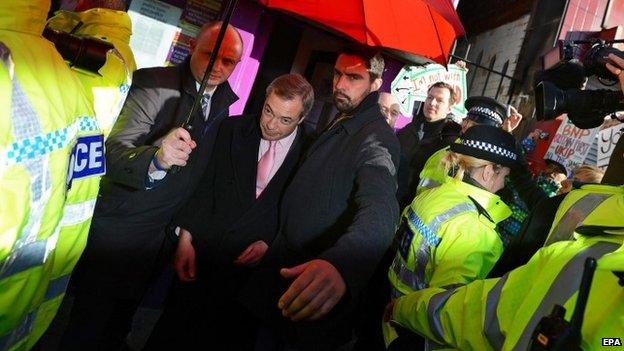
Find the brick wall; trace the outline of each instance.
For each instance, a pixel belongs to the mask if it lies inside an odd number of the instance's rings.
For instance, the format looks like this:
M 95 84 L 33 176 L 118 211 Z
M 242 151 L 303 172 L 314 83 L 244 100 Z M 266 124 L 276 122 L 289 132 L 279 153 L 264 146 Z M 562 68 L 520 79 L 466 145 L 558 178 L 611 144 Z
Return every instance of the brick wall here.
M 489 67 L 491 61 L 495 56 L 495 63 L 492 69 L 501 72 L 506 61 L 509 61 L 507 72 L 507 76 L 513 76 L 518 59 L 519 54 L 523 43 L 530 17 L 530 15 L 526 14 L 516 20 L 491 30 L 482 33 L 469 39 L 471 46 L 468 58 L 471 61 L 476 62 L 480 53 L 483 53 L 480 61 L 482 66 Z M 469 86 L 474 75 L 474 81 L 469 92 L 470 96 L 476 95 L 495 96 L 501 77 L 502 76 L 492 73 L 490 76 L 484 93 L 482 95 L 488 72 L 482 69 L 475 69 L 469 66 L 473 70 L 469 73 L 468 82 Z M 500 92 L 499 99 L 502 102 L 506 102 L 510 83 L 510 79 L 504 79 Z

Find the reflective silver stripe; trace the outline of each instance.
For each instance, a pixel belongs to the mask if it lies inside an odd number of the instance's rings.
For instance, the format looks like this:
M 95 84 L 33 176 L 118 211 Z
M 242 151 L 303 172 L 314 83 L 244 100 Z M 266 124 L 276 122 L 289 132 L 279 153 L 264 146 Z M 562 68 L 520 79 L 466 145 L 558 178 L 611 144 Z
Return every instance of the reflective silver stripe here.
M 441 185 L 440 183 L 430 178 L 424 178 L 419 181 L 418 188 L 430 189 Z
M 2 155 L 4 159 L 11 159 L 13 154 L 17 159 L 17 154 L 26 156 L 20 159 L 30 178 L 30 201 L 28 218 L 15 243 L 12 251 L 19 251 L 21 247 L 27 245 L 36 240 L 44 210 L 51 193 L 51 177 L 49 172 L 47 155 L 35 150 L 34 145 L 39 145 L 37 137 L 42 134 L 42 127 L 37 113 L 16 77 L 12 76 L 11 120 L 14 143 L 7 148 L 7 156 Z M 0 56 L 4 65 L 10 69 L 12 62 L 10 50 L 4 44 L 0 42 Z M 3 266 L 1 271 L 6 271 L 7 267 Z M 19 149 L 13 148 L 19 143 Z M 11 260 L 11 253 L 6 261 Z M 28 142 L 20 143 L 23 139 Z
M 426 241 L 432 246 L 437 247 L 441 239 L 437 235 L 437 233 L 433 232 L 414 210 L 410 207 L 407 212 L 407 217 L 411 226 L 415 227 L 422 238 Z
M 60 224 L 62 226 L 67 226 L 76 224 L 81 223 L 91 218 L 96 203 L 96 199 L 86 201 L 65 206 L 62 218 Z
M 509 274 L 505 274 L 488 293 L 486 301 L 486 307 L 483 330 L 486 337 L 490 345 L 496 350 L 501 350 L 505 341 L 505 337 L 502 333 L 497 314 L 497 309 L 500 299 L 502 289 L 506 282 Z
M 526 326 L 520 339 L 512 350 L 526 350 L 530 342 L 532 334 L 541 318 L 549 314 L 556 303 L 562 305 L 568 301 L 579 288 L 584 263 L 587 257 L 592 257 L 598 259 L 605 255 L 618 249 L 620 245 L 613 243 L 599 242 L 580 252 L 566 264 L 558 274 L 538 307 L 533 314 L 530 321 Z
M 428 287 L 428 283 L 425 276 L 425 270 L 431 256 L 431 246 L 437 246 L 441 240 L 437 235 L 443 223 L 461 214 L 472 211 L 476 211 L 476 207 L 471 203 L 461 203 L 434 217 L 428 224 L 424 225 L 420 219 L 411 208 L 408 211 L 408 217 L 412 225 L 416 227 L 424 240 L 420 240 L 419 246 L 415 251 L 414 256 L 415 266 L 413 271 L 406 267 L 404 262 L 398 252 L 392 265 L 392 268 L 398 279 L 404 284 L 414 290 L 420 290 Z
M 430 221 L 428 225 L 431 230 L 436 233 L 438 232 L 440 228 L 443 223 L 451 218 L 464 213 L 472 211 L 478 211 L 473 203 L 462 203 L 455 206 L 441 214 L 437 216 L 431 221 Z
M 418 248 L 415 252 L 415 257 L 414 278 L 415 286 L 414 290 L 418 290 L 423 289 L 428 287 L 428 283 L 426 279 L 425 273 L 426 267 L 430 259 L 431 246 L 424 240 L 421 241 Z
M 413 290 L 419 290 L 418 285 L 416 274 L 408 269 L 405 265 L 400 257 L 400 253 L 397 253 L 391 267 L 399 281 Z M 393 292 L 397 294 L 396 298 L 397 297 L 404 295 L 398 290 Z
M 455 292 L 455 288 L 438 293 L 431 297 L 428 304 L 427 309 L 427 313 L 429 326 L 431 331 L 437 339 L 444 341 L 444 332 L 440 318 L 439 312 L 442 307 L 447 301 Z
M 40 240 L 22 246 L 12 251 L 11 255 L 4 263 L 3 270 L 0 270 L 0 279 L 2 279 L 43 263 L 46 255 L 47 240 Z
M 588 194 L 581 198 L 572 205 L 561 218 L 546 240 L 544 246 L 547 246 L 555 242 L 569 240 L 573 240 L 573 234 L 576 229 L 591 212 L 603 202 L 611 196 L 610 194 Z
M 61 276 L 50 281 L 43 300 L 49 300 L 57 297 L 61 295 L 65 292 L 69 282 L 71 274 L 68 274 Z
M 37 313 L 33 311 L 26 315 L 22 320 L 19 325 L 8 334 L 0 337 L 0 350 L 7 350 L 9 349 L 20 341 L 25 337 L 31 333 L 34 321 Z
M 446 349 L 447 351 L 449 347 L 441 344 L 439 344 L 430 339 L 426 338 L 425 339 L 425 346 L 424 350 L 426 351 L 435 350 L 441 350 Z

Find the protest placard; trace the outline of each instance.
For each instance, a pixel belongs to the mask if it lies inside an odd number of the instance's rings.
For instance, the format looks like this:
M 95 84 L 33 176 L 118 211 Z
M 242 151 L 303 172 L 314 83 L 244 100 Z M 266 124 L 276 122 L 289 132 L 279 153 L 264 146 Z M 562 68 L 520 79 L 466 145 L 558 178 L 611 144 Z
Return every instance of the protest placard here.
M 558 162 L 565 166 L 569 174 L 576 166 L 583 163 L 598 132 L 599 128 L 587 129 L 581 129 L 576 127 L 566 116 L 558 129 L 544 157 L 546 159 L 550 159 Z
M 466 70 L 454 64 L 449 65 L 448 69 L 441 65 L 437 64 L 430 64 L 425 66 L 405 66 L 399 73 L 393 81 L 391 85 L 391 92 L 397 99 L 401 106 L 401 114 L 407 117 L 411 117 L 414 108 L 414 104 L 419 101 L 423 102 L 426 99 L 429 87 L 433 84 L 440 81 L 446 82 L 453 86 L 457 99 L 456 103 L 452 108 L 452 113 L 463 118 L 467 112 L 463 105 L 467 95 L 466 74 Z
M 624 132 L 624 124 L 620 124 L 607 128 L 599 132 L 598 140 L 597 159 L 597 166 L 605 170 L 609 162 L 610 157 L 617 143 L 621 136 Z

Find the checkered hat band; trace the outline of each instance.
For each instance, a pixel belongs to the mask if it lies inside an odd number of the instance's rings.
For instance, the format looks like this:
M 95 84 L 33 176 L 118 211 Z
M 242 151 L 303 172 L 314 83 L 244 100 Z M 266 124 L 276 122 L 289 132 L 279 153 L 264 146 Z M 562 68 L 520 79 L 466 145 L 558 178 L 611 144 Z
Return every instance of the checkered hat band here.
M 481 116 L 489 119 L 494 121 L 499 124 L 502 124 L 503 120 L 502 121 L 502 116 L 496 112 L 488 108 L 480 106 L 475 106 L 469 109 L 468 113 L 471 114 Z
M 514 160 L 518 159 L 517 158 L 517 154 L 513 151 L 508 150 L 498 146 L 485 142 L 476 140 L 466 139 L 461 140 L 461 144 L 469 147 L 479 149 L 491 153 L 504 157 Z

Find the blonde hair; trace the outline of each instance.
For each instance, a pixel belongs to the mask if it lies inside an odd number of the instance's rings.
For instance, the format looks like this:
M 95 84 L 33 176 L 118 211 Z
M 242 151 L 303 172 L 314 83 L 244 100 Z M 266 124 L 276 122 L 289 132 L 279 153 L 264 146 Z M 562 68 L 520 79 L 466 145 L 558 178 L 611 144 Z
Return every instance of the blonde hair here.
M 602 170 L 597 167 L 590 165 L 582 165 L 577 167 L 573 171 L 573 177 L 578 179 L 583 182 L 588 183 L 601 183 L 604 173 Z
M 458 180 L 462 180 L 465 174 L 466 173 L 470 174 L 472 170 L 489 165 L 497 166 L 493 162 L 462 154 L 450 151 L 449 151 L 441 161 L 441 165 L 444 166 L 445 173 Z

